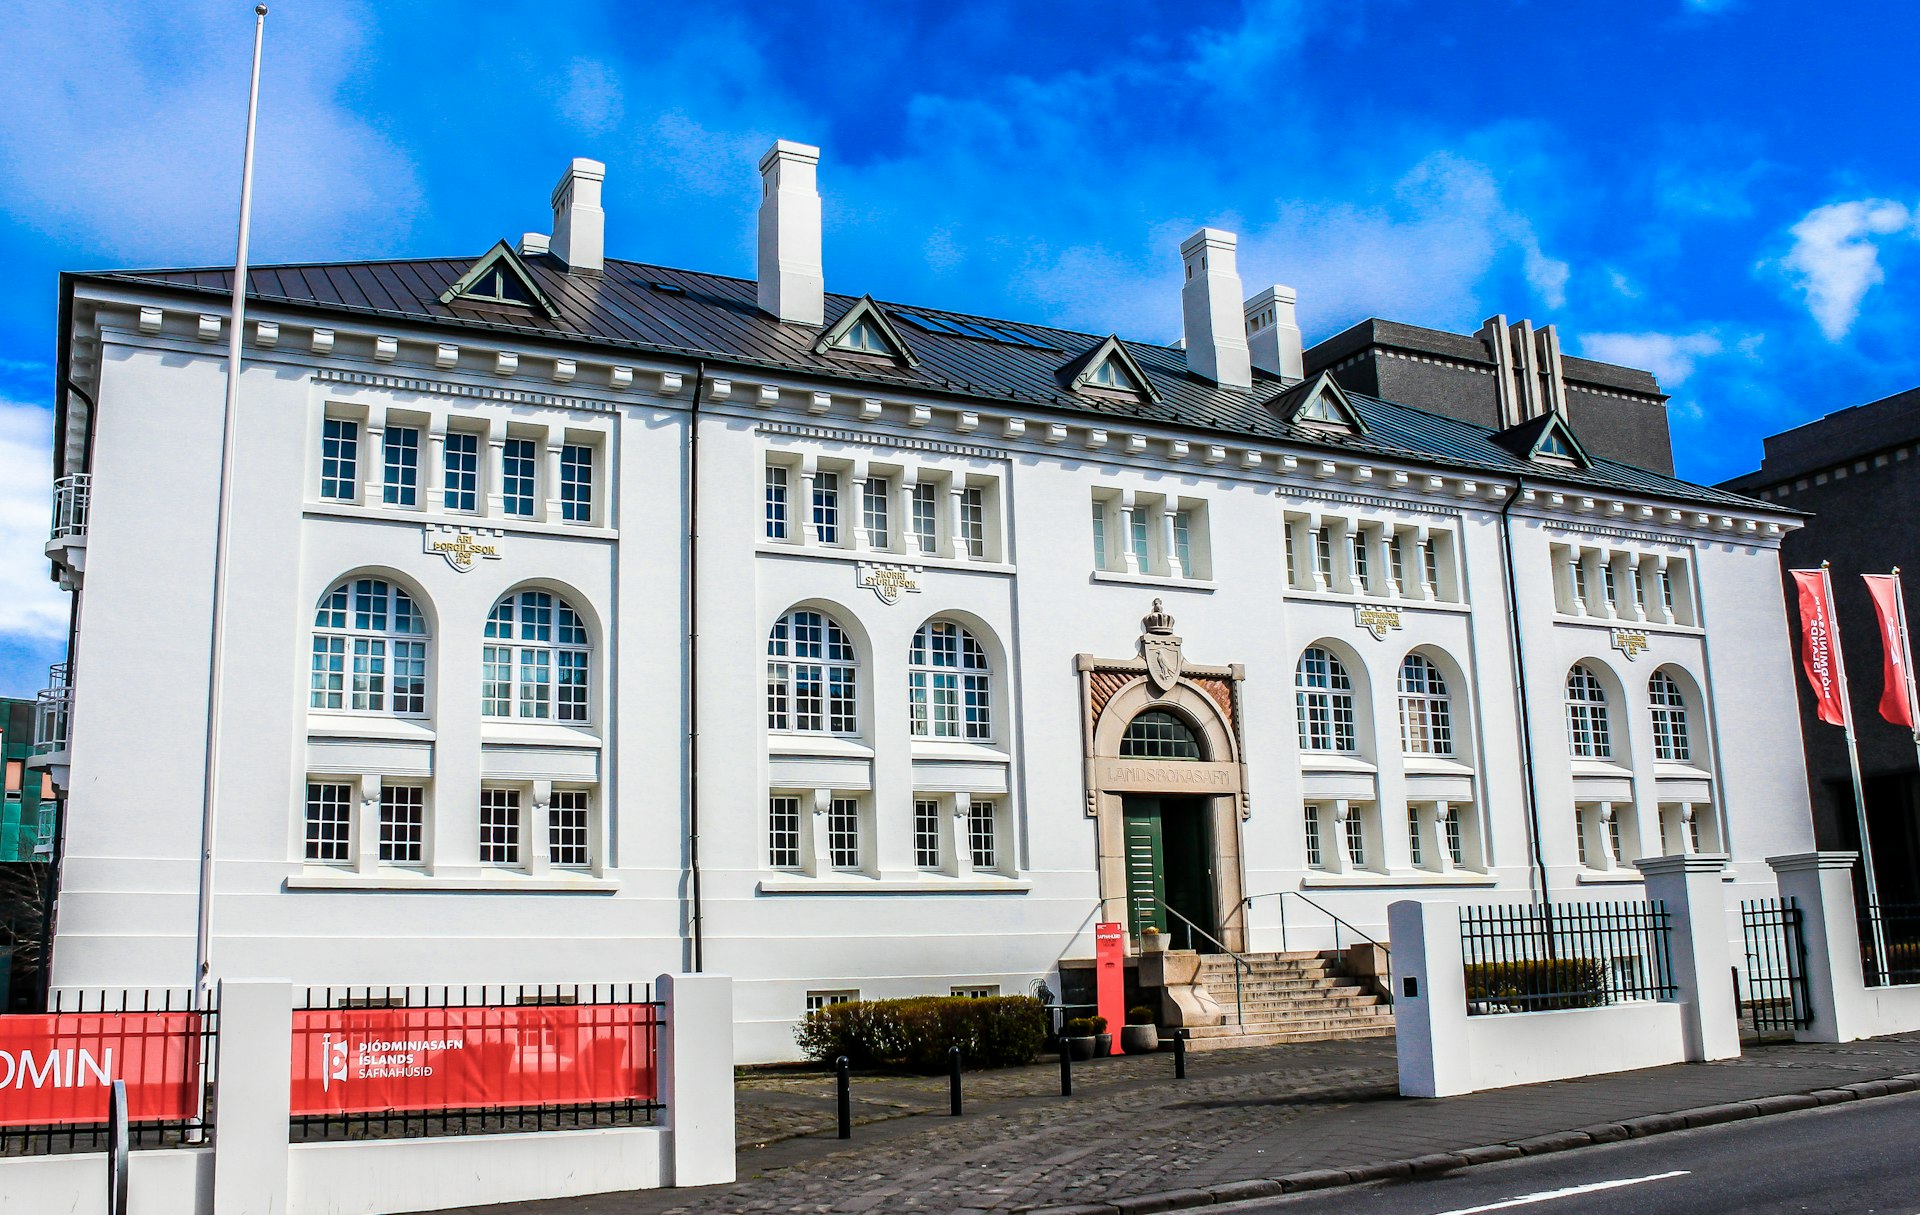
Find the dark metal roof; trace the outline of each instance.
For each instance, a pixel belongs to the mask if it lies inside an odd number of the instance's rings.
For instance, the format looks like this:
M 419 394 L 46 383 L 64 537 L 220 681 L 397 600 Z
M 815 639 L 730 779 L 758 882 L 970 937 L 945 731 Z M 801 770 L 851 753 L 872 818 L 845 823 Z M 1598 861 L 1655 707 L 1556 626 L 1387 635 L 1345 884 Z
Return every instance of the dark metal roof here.
M 1743 509 L 1778 510 L 1754 500 L 1605 459 L 1584 470 L 1541 467 L 1504 449 L 1489 429 L 1410 406 L 1351 393 L 1346 394 L 1367 424 L 1366 434 L 1339 435 L 1282 422 L 1273 404 L 1284 382 L 1257 370 L 1251 391 L 1224 388 L 1187 371 L 1185 352 L 1164 346 L 1125 342 L 1159 399 L 1068 393 L 1057 376 L 1063 364 L 1104 339 L 1097 335 L 906 305 L 880 304 L 897 317 L 921 315 L 962 324 L 986 325 L 1031 344 L 965 337 L 916 326 L 909 335 L 916 366 L 831 349 L 815 351 L 823 327 L 780 322 L 759 311 L 755 281 L 622 261 L 607 261 L 603 275 L 573 273 L 549 254 L 522 259 L 558 314 L 439 300 L 476 259 L 423 259 L 256 267 L 249 270 L 249 298 L 270 304 L 416 321 L 744 365 L 871 385 L 962 396 L 1096 416 L 1115 426 L 1139 423 L 1364 455 L 1392 457 L 1427 465 Z M 119 271 L 75 276 L 227 297 L 231 292 L 231 268 Z M 859 297 L 827 295 L 826 328 L 838 320 Z

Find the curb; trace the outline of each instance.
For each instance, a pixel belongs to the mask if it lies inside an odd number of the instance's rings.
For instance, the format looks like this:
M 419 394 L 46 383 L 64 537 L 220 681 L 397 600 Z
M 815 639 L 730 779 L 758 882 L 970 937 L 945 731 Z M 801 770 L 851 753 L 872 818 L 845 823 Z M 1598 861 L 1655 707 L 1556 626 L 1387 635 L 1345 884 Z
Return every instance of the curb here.
M 1087 1203 L 1021 1208 L 1019 1215 L 1145 1215 L 1330 1188 L 1438 1174 L 1460 1168 L 1703 1127 L 1893 1095 L 1920 1091 L 1920 1073 L 1800 1093 L 1786 1094 L 1656 1114 L 1505 1142 L 1341 1169 L 1316 1169 L 1269 1179 L 1253 1179 Z

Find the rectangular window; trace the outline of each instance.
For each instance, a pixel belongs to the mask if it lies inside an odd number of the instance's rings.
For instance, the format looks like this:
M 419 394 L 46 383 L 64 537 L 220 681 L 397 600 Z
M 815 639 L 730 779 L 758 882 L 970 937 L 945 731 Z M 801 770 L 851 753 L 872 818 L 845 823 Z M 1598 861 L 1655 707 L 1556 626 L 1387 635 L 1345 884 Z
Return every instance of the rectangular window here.
M 310 708 L 341 710 L 345 705 L 345 655 L 347 638 L 339 636 L 317 635 L 313 637 L 310 689 Z
M 1106 504 L 1096 499 L 1091 505 L 1091 516 L 1094 558 L 1094 569 L 1105 571 L 1108 567 L 1106 527 Z
M 1330 588 L 1333 584 L 1333 557 L 1329 529 L 1323 526 L 1311 529 L 1315 568 L 1319 584 L 1323 588 Z
M 1451 859 L 1455 865 L 1464 865 L 1464 844 L 1460 808 L 1454 807 L 1444 816 L 1443 823 L 1446 845 Z
M 984 498 L 984 490 L 976 487 L 962 489 L 960 496 L 960 507 L 962 536 L 965 544 L 967 556 L 973 559 L 984 559 L 987 553 Z
M 1424 865 L 1421 817 L 1418 808 L 1413 805 L 1408 805 L 1408 825 L 1411 863 L 1416 867 Z
M 520 652 L 519 673 L 520 717 L 546 720 L 551 714 L 552 673 L 551 666 L 552 652 L 545 649 L 522 648 Z
M 777 869 L 798 869 L 800 865 L 800 822 L 799 799 L 791 796 L 774 796 L 769 798 L 768 841 L 768 865 Z
M 1176 559 L 1184 576 L 1191 577 L 1198 576 L 1194 568 L 1191 543 L 1192 512 L 1184 510 L 1174 512 L 1173 519 L 1173 533 Z
M 448 511 L 476 512 L 478 504 L 477 497 L 479 464 L 478 457 L 479 436 L 471 432 L 451 431 L 445 438 L 443 461 L 445 484 L 443 502 Z
M 764 501 L 764 524 L 766 539 L 786 540 L 788 536 L 788 499 L 789 471 L 784 465 L 770 464 L 765 468 Z
M 386 641 L 378 638 L 353 638 L 353 680 L 350 706 L 355 711 L 379 712 L 384 711 L 387 673 Z
M 567 444 L 562 447 L 560 467 L 560 497 L 563 522 L 591 523 L 593 514 L 593 447 L 580 444 Z
M 1586 562 L 1577 552 L 1572 564 L 1573 591 L 1574 598 L 1581 611 L 1590 612 Z
M 419 432 L 418 428 L 389 425 L 383 434 L 383 502 L 387 505 L 410 507 L 418 506 Z
M 1697 812 L 1694 816 L 1685 820 L 1686 827 L 1692 851 L 1698 854 L 1702 849 L 1702 845 L 1700 819 Z
M 322 469 L 320 496 L 325 499 L 351 502 L 357 498 L 357 465 L 359 434 L 359 423 L 347 419 L 325 418 L 323 426 Z
M 588 655 L 584 650 L 560 650 L 556 652 L 557 664 L 557 682 L 555 688 L 556 719 L 565 722 L 586 722 L 588 718 L 587 706 L 588 694 Z
M 937 550 L 938 534 L 937 486 L 929 483 L 916 483 L 912 488 L 911 519 L 912 538 L 915 546 L 922 554 L 934 554 Z
M 1303 824 L 1307 865 L 1312 868 L 1324 868 L 1320 817 L 1317 807 L 1309 805 L 1304 808 Z
M 584 790 L 556 790 L 551 791 L 547 820 L 549 863 L 555 867 L 570 868 L 587 868 L 591 862 L 589 811 L 589 793 Z
M 914 799 L 914 830 L 916 865 L 922 869 L 937 869 L 941 866 L 939 831 L 940 806 L 937 800 L 927 799 Z
M 427 711 L 425 701 L 426 677 L 426 643 L 422 641 L 396 641 L 392 642 L 391 671 L 393 712 L 400 715 L 424 715 Z
M 512 709 L 513 647 L 503 645 L 485 645 L 483 649 L 483 715 L 494 717 L 510 716 Z
M 810 1014 L 827 1007 L 856 1001 L 859 994 L 857 990 L 843 990 L 841 991 L 809 991 L 806 995 L 806 1011 Z
M 1669 569 L 1665 567 L 1661 567 L 1658 572 L 1658 577 L 1661 599 L 1667 615 L 1671 617 L 1675 617 L 1675 599 L 1672 575 Z
M 15 759 L 5 761 L 5 792 L 11 794 L 19 794 L 22 788 L 24 772 L 24 760 Z
M 1607 832 L 1607 843 L 1612 861 L 1617 865 L 1622 859 L 1621 831 L 1620 818 L 1616 807 L 1616 812 L 1605 820 Z
M 849 798 L 835 798 L 831 800 L 828 818 L 828 847 L 830 864 L 837 869 L 854 869 L 859 867 L 861 858 L 860 837 L 860 807 L 857 800 Z
M 840 509 L 839 482 L 838 474 L 823 471 L 814 475 L 812 501 L 813 523 L 817 542 L 823 545 L 839 545 Z
M 1602 582 L 1605 601 L 1609 609 L 1617 614 L 1620 606 L 1617 591 L 1614 569 L 1612 564 L 1609 560 L 1601 565 Z
M 1357 592 L 1365 592 L 1370 577 L 1368 545 L 1364 532 L 1356 528 L 1349 533 L 1353 578 Z
M 1356 814 L 1350 814 L 1345 821 L 1345 834 L 1348 859 L 1353 866 L 1363 868 L 1366 864 L 1366 855 L 1364 821 Z
M 864 483 L 862 493 L 862 522 L 866 531 L 868 546 L 877 549 L 886 549 L 889 544 L 889 506 L 891 491 L 890 482 L 884 478 L 870 476 Z
M 379 830 L 379 860 L 384 863 L 413 866 L 421 864 L 424 859 L 425 811 L 423 787 L 414 785 L 388 785 L 381 788 Z
M 338 864 L 351 862 L 351 830 L 353 786 L 342 783 L 308 782 L 305 822 L 305 858 L 311 862 Z
M 520 793 L 518 789 L 482 788 L 480 804 L 480 859 L 483 864 L 514 866 L 521 863 L 521 814 Z
M 997 805 L 994 801 L 972 800 L 969 810 L 969 840 L 972 866 L 976 869 L 991 870 L 998 866 L 996 829 L 997 817 Z
M 1122 514 L 1126 525 L 1129 545 L 1139 572 L 1146 573 L 1152 571 L 1152 567 L 1146 511 L 1142 507 L 1123 508 Z
M 1388 546 L 1391 578 L 1396 593 L 1405 596 L 1409 588 L 1405 566 L 1405 540 L 1397 534 L 1391 538 Z
M 998 984 L 993 985 L 955 985 L 950 987 L 950 995 L 955 998 L 978 999 L 998 998 L 1002 991 Z
M 534 440 L 508 438 L 502 446 L 502 509 L 506 515 L 532 518 L 535 512 L 535 493 L 537 458 L 537 448 Z
M 1591 868 L 1590 853 L 1588 838 L 1589 820 L 1587 811 L 1576 809 L 1576 831 L 1578 862 L 1584 868 Z
M 1438 598 L 1439 593 L 1440 576 L 1439 569 L 1438 542 L 1431 538 L 1421 543 L 1421 552 L 1426 592 L 1430 597 Z

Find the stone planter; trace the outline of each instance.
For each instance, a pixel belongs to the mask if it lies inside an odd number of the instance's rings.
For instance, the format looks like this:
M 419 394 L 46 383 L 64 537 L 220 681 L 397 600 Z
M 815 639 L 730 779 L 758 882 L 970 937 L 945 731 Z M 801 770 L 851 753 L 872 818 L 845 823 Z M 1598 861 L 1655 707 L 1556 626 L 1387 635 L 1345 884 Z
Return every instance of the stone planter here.
M 1112 1053 L 1112 1036 L 1109 1032 L 1095 1035 L 1093 1058 L 1103 1058 L 1110 1057 Z
M 1074 1037 L 1066 1039 L 1069 1049 L 1070 1058 L 1074 1061 L 1082 1062 L 1091 1060 L 1094 1056 L 1096 1041 L 1094 1037 Z
M 1128 1055 L 1152 1053 L 1158 1050 L 1159 1040 L 1156 1026 L 1151 1024 L 1144 1025 L 1127 1025 L 1122 1028 L 1120 1040 L 1123 1051 Z

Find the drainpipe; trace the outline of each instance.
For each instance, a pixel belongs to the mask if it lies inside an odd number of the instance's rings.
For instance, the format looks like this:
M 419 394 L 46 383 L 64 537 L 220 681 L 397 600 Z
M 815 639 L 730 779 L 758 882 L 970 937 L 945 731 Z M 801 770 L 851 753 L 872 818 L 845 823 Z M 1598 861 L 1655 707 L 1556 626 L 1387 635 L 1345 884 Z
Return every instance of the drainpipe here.
M 1528 808 L 1529 841 L 1536 898 L 1542 905 L 1549 902 L 1548 875 L 1542 854 L 1538 787 L 1534 766 L 1526 671 L 1516 579 L 1510 513 L 1525 490 L 1524 478 L 1516 478 L 1514 489 L 1500 513 L 1504 557 L 1503 580 L 1512 639 L 1513 666 L 1521 747 L 1520 754 Z
M 687 715 L 688 862 L 690 903 L 691 969 L 696 974 L 704 971 L 703 912 L 699 844 L 700 822 L 699 779 L 699 628 L 699 596 L 698 587 L 699 529 L 698 522 L 700 405 L 707 375 L 706 361 L 698 361 L 689 418 L 687 505 L 686 609 L 687 613 Z

